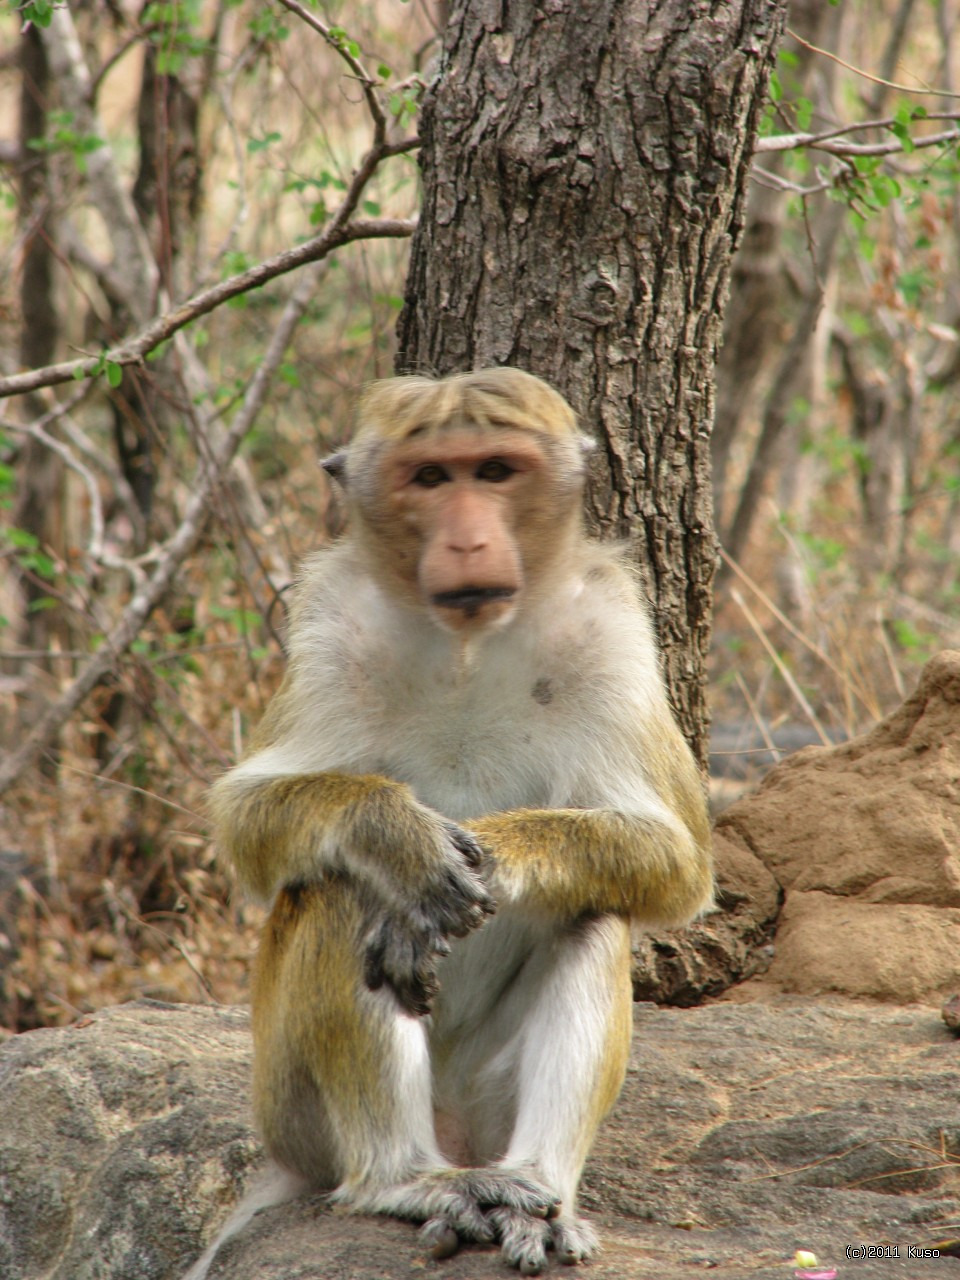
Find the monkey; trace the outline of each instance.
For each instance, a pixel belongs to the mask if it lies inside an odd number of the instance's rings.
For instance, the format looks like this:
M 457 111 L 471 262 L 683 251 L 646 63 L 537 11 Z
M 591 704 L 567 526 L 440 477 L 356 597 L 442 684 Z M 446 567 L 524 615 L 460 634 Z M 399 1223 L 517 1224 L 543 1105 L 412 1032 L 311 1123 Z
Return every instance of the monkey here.
M 618 1095 L 626 1071 L 631 1029 L 630 927 L 683 925 L 711 906 L 713 890 L 709 830 L 700 771 L 670 712 L 648 610 L 622 550 L 586 537 L 581 509 L 589 442 L 563 396 L 529 372 L 498 367 L 439 378 L 412 375 L 375 382 L 361 398 L 353 442 L 323 464 L 345 489 L 347 533 L 305 563 L 291 608 L 288 668 L 244 759 L 213 786 L 211 802 L 217 842 L 243 888 L 270 905 L 252 975 L 254 1113 L 284 1197 L 308 1185 L 351 1210 L 419 1221 L 426 1251 L 443 1258 L 465 1241 L 499 1245 L 506 1263 L 527 1275 L 594 1256 L 597 1236 L 577 1211 L 577 1184 L 597 1129 Z M 269 1189 L 237 1212 L 234 1231 L 271 1197 Z

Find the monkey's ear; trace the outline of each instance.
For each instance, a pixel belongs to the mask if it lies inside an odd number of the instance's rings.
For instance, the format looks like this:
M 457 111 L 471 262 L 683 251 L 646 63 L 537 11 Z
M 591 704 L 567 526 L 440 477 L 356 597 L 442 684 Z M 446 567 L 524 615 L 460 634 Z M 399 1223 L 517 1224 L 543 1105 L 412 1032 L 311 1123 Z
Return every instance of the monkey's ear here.
M 347 481 L 346 469 L 347 455 L 346 450 L 340 450 L 321 460 L 320 464 L 323 470 L 345 488 Z

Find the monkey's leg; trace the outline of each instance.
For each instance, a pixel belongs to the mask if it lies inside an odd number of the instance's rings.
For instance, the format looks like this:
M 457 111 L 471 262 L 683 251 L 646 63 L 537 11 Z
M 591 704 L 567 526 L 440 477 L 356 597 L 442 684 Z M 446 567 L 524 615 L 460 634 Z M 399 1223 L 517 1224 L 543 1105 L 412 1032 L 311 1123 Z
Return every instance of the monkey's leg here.
M 576 1213 L 576 1195 L 581 1171 L 599 1124 L 615 1100 L 621 1086 L 629 1050 L 632 1005 L 629 934 L 626 924 L 615 917 L 593 918 L 570 926 L 532 927 L 525 936 L 506 909 L 481 932 L 467 940 L 464 953 L 470 963 L 456 973 L 459 1000 L 469 1007 L 496 970 L 497 959 L 488 952 L 494 946 L 509 957 L 501 971 L 512 976 L 487 1012 L 486 1024 L 462 1026 L 462 1045 L 447 1048 L 451 1078 L 441 1082 L 445 1094 L 460 1093 L 467 1101 L 466 1118 L 476 1150 L 497 1158 L 492 1168 L 506 1171 L 525 1170 L 557 1194 L 563 1203 L 558 1217 L 543 1220 L 504 1204 L 490 1212 L 506 1260 L 526 1274 L 536 1274 L 544 1268 L 549 1248 L 564 1262 L 579 1262 L 596 1252 L 595 1233 Z M 444 971 L 438 1014 L 444 1018 L 448 973 Z
M 371 913 L 356 882 L 334 873 L 316 883 L 291 885 L 280 892 L 263 931 L 253 976 L 254 1108 L 268 1150 L 281 1165 L 299 1173 L 320 1189 L 358 1189 L 369 1184 L 393 1184 L 420 1168 L 434 1166 L 439 1158 L 433 1133 L 429 1061 L 422 1021 L 403 1015 L 389 990 L 368 991 L 363 975 Z
M 329 875 L 316 884 L 289 886 L 281 891 L 265 927 L 254 972 L 253 993 L 255 1051 L 254 1108 L 268 1151 L 281 1166 L 299 1173 L 314 1186 L 332 1191 L 334 1200 L 358 1211 L 390 1214 L 414 1220 L 440 1219 L 461 1238 L 490 1242 L 495 1234 L 483 1210 L 488 1205 L 509 1205 L 531 1216 L 547 1214 L 552 1197 L 535 1181 L 498 1178 L 494 1171 L 454 1170 L 440 1153 L 434 1133 L 430 1062 L 424 1021 L 405 1011 L 388 985 L 372 992 L 366 982 L 366 947 L 378 933 L 380 908 L 369 902 L 356 882 L 344 875 Z

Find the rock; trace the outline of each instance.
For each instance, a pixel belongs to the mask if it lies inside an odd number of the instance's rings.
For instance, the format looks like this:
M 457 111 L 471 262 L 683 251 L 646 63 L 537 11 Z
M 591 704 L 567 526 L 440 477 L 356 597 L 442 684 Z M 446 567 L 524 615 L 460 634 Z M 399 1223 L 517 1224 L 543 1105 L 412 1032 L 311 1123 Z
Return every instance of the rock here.
M 946 1026 L 956 1034 L 960 1034 L 960 994 L 955 993 L 944 1002 L 941 1012 L 941 1016 Z
M 0 1276 L 8 1280 L 56 1277 L 62 1280 L 161 1280 L 178 1275 L 198 1233 L 239 1195 L 245 1176 L 261 1154 L 247 1117 L 250 1040 L 248 1015 L 243 1011 L 142 1002 L 88 1016 L 67 1030 L 35 1030 L 13 1038 L 0 1049 Z
M 960 910 L 908 904 L 883 904 L 819 892 L 789 892 L 777 927 L 775 956 L 765 978 L 785 990 L 811 995 L 827 992 L 853 993 L 875 999 L 896 1002 L 915 1002 L 955 986 L 960 978 Z
M 960 1259 L 911 1260 L 906 1251 L 945 1237 L 960 1215 L 960 1125 L 955 1116 L 960 1070 L 956 1041 L 932 1008 L 895 1009 L 799 1000 L 771 1005 L 721 1004 L 691 1010 L 637 1006 L 633 1056 L 621 1101 L 602 1131 L 585 1173 L 582 1199 L 604 1237 L 604 1255 L 581 1272 L 585 1280 L 688 1280 L 706 1269 L 734 1277 L 785 1280 L 798 1247 L 847 1272 L 846 1246 L 887 1244 L 901 1253 L 857 1262 L 848 1273 L 857 1280 L 943 1280 L 960 1276 Z M 65 1030 L 27 1032 L 0 1047 L 0 1277 L 17 1280 L 176 1280 L 224 1218 L 261 1157 L 247 1118 L 250 1050 L 247 1012 L 143 1002 L 98 1013 Z M 491 1280 L 508 1275 L 494 1250 L 470 1248 L 441 1265 L 425 1262 L 410 1224 L 343 1215 L 315 1196 L 261 1213 L 220 1255 L 210 1280 L 386 1280 L 414 1276 Z
M 752 852 L 786 892 L 784 912 L 778 927 L 775 959 L 764 981 L 785 992 L 835 991 L 881 999 L 938 1001 L 960 983 L 960 652 L 944 652 L 925 667 L 916 693 L 870 732 L 835 748 L 805 748 L 773 769 L 755 793 L 732 805 L 717 818 L 717 835 Z

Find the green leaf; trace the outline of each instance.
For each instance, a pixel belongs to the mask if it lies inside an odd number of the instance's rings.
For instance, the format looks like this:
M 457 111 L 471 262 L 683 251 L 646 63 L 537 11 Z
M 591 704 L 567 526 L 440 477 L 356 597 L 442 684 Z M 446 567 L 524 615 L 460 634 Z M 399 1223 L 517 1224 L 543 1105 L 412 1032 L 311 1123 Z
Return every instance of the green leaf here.
M 3 531 L 3 536 L 14 548 L 31 550 L 39 547 L 39 539 L 33 534 L 26 530 L 16 527 L 10 527 Z
M 275 143 L 282 140 L 282 136 L 279 132 L 273 131 L 266 135 L 261 139 L 252 138 L 247 141 L 247 149 L 248 153 L 253 153 L 265 150 Z
M 24 552 L 20 557 L 20 562 L 26 568 L 32 571 L 42 578 L 50 580 L 56 576 L 56 564 L 51 558 L 41 551 Z
M 116 389 L 121 385 L 123 377 L 123 369 L 120 364 L 110 361 L 106 361 L 105 369 L 108 383 L 111 388 Z
M 889 175 L 881 173 L 874 176 L 870 183 L 871 198 L 882 208 L 888 207 L 892 201 L 900 196 L 902 190 L 899 183 Z
M 53 0 L 31 0 L 31 2 L 25 3 L 17 7 L 24 24 L 32 22 L 41 28 L 48 28 L 52 22 Z

